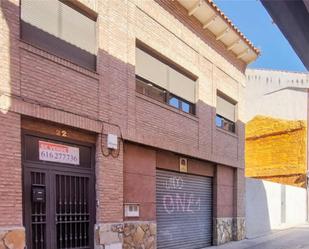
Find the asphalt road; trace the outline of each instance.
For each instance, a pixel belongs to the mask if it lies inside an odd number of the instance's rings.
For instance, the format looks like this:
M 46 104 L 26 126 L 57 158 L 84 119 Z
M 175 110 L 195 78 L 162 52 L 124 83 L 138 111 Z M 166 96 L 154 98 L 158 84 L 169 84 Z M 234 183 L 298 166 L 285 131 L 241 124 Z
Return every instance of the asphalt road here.
M 213 247 L 209 247 L 209 249 L 309 249 L 309 225 L 304 225 L 297 227 L 279 231 L 273 232 L 272 234 L 254 239 L 248 239 L 241 241 L 237 242 L 233 242 L 220 246 Z

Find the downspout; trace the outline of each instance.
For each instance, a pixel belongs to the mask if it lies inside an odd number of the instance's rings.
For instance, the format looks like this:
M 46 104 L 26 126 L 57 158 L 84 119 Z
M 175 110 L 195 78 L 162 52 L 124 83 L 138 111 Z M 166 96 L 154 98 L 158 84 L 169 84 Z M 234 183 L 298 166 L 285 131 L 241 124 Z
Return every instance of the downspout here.
M 309 128 L 308 130 L 309 114 L 309 100 L 308 102 L 309 96 L 309 87 L 307 90 L 307 119 L 306 126 L 307 130 L 306 149 L 306 163 L 307 167 L 306 174 L 306 188 L 307 192 L 306 199 L 306 209 L 307 213 L 306 214 L 307 218 L 306 221 L 309 222 L 309 189 L 308 179 L 309 175 L 308 166 L 308 153 L 309 155 L 308 146 L 308 136 Z

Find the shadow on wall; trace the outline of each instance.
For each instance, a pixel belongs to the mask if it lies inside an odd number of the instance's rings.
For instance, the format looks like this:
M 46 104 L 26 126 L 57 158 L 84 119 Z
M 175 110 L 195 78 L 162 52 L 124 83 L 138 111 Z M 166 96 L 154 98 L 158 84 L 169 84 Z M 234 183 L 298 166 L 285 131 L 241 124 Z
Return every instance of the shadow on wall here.
M 22 191 L 21 142 L 20 138 L 21 124 L 21 117 L 28 116 L 61 124 L 100 133 L 103 129 L 104 133 L 110 132 L 120 136 L 119 131 L 112 123 L 118 123 L 123 131 L 126 126 L 126 108 L 118 108 L 127 104 L 127 100 L 124 96 L 128 95 L 128 86 L 122 83 L 128 80 L 128 72 L 134 72 L 134 67 L 121 61 L 102 50 L 98 51 L 97 60 L 100 61 L 97 71 L 102 73 L 98 76 L 97 74 L 41 49 L 30 45 L 20 40 L 20 9 L 18 5 L 18 1 L 0 0 L 0 57 L 3 61 L 0 67 L 0 125 L 0 134 L 8 134 L 0 139 L 0 158 L 5 160 L 0 162 L 0 196 L 8 196 L 6 202 L 0 202 L 0 227 L 16 227 L 23 226 Z M 111 200 L 122 197 L 122 166 L 119 162 L 114 169 L 104 169 L 104 173 L 98 174 L 102 182 L 108 181 L 112 176 L 120 184 L 98 189 L 97 194 L 103 200 L 99 203 L 103 206 L 98 209 L 97 216 L 98 222 L 109 221 L 121 221 L 123 214 L 122 205 Z M 102 125 L 102 120 L 108 120 L 111 124 Z M 117 159 L 109 158 L 112 165 Z M 107 71 L 111 72 L 111 67 L 116 69 L 110 75 Z M 107 211 L 113 210 L 112 215 Z M 109 97 L 109 94 L 118 98 Z M 118 176 L 114 175 L 116 169 Z
M 274 209 L 270 210 L 270 206 L 268 201 L 268 197 L 263 181 L 250 178 L 246 178 L 246 237 L 250 239 L 264 235 L 271 232 L 270 211 L 272 211 L 271 215 L 275 216 L 279 215 L 278 216 L 280 222 L 280 209 L 276 209 L 274 206 Z M 277 198 L 274 196 L 268 196 L 271 198 Z
M 12 59 L 12 54 L 14 51 L 12 40 L 12 33 L 11 31 L 14 27 L 14 22 L 10 22 L 10 13 L 16 11 L 17 6 L 13 4 L 6 1 L 0 1 L 0 33 L 5 34 L 0 36 L 0 46 L 1 48 L 0 53 L 0 57 L 2 61 L 2 65 L 0 68 L 1 81 L 0 82 L 0 113 L 6 114 L 11 106 L 11 100 L 9 96 L 12 92 L 12 88 L 11 83 L 12 79 L 11 72 L 11 66 L 14 62 Z M 8 30 L 9 35 L 5 35 L 7 30 Z
M 1 0 L 1 21 L 7 29 L 1 30 L 1 45 L 8 32 L 7 40 L 0 53 L 7 56 L 7 65 L 5 76 L 1 75 L 0 96 L 4 91 L 6 100 L 13 102 L 6 105 L 6 111 L 12 111 L 0 116 L 0 122 L 12 124 L 11 130 L 5 131 L 9 134 L 15 132 L 15 141 L 8 140 L 6 136 L 0 142 L 0 158 L 9 158 L 8 163 L 1 163 L 0 182 L 5 186 L 15 186 L 8 188 L 0 188 L 0 196 L 11 196 L 4 204 L 0 203 L 0 226 L 22 226 L 22 198 L 20 144 L 20 115 L 26 115 L 89 130 L 100 133 L 103 119 L 118 124 L 122 128 L 124 137 L 134 139 L 141 143 L 151 144 L 156 147 L 204 158 L 206 157 L 226 165 L 243 166 L 243 142 L 237 142 L 244 140 L 244 125 L 241 121 L 237 121 L 238 131 L 238 137 L 216 129 L 214 119 L 216 112 L 215 108 L 199 100 L 197 104 L 198 119 L 187 114 L 181 113 L 166 105 L 159 104 L 142 96 L 136 96 L 135 89 L 135 71 L 134 66 L 110 55 L 105 51 L 99 49 L 97 57 L 99 77 L 67 61 L 19 41 L 19 7 L 8 0 Z M 98 224 L 106 222 L 121 222 L 123 218 L 123 175 L 122 163 L 109 159 L 111 163 L 104 165 L 104 169 L 98 171 L 96 176 L 101 182 L 105 182 L 104 188 L 98 184 L 96 194 L 100 202 L 96 215 Z M 17 176 L 12 175 L 12 167 Z M 119 183 L 116 186 L 111 181 Z M 239 215 L 244 216 L 241 210 Z M 126 49 L 128 44 L 123 44 Z
M 204 41 L 213 49 L 228 61 L 236 67 L 240 71 L 244 72 L 246 67 L 245 63 L 235 57 L 231 51 L 227 53 L 223 53 L 220 47 L 223 48 L 225 47 L 223 43 L 218 43 L 215 36 L 211 32 L 206 29 L 204 29 L 198 20 L 192 16 L 188 19 L 184 19 L 183 16 L 187 16 L 187 10 L 178 2 L 171 4 L 174 1 L 166 0 L 154 0 L 162 7 L 172 15 L 178 20 L 199 38 Z M 178 11 L 174 11 L 176 7 Z
M 124 138 L 135 140 L 136 142 L 150 144 L 154 146 L 203 159 L 208 159 L 223 164 L 243 167 L 243 138 L 244 124 L 238 119 L 237 124 L 238 136 L 232 136 L 221 130 L 215 128 L 215 121 L 216 109 L 201 100 L 197 101 L 197 117 L 193 117 L 169 106 L 139 95 L 135 91 L 135 69 L 133 65 L 111 55 L 106 51 L 99 49 L 97 56 L 97 74 L 91 72 L 49 53 L 20 41 L 19 32 L 19 6 L 7 0 L 1 0 L 1 11 L 8 30 L 4 29 L 4 36 L 9 33 L 8 37 L 9 41 L 6 45 L 10 51 L 5 51 L 1 49 L 1 53 L 8 54 L 8 79 L 4 81 L 9 85 L 12 90 L 3 92 L 11 102 L 7 109 L 21 114 L 52 121 L 80 128 L 100 133 L 101 129 L 100 125 L 103 120 L 120 125 Z M 109 44 L 111 51 L 127 51 L 127 44 L 121 42 Z M 77 119 L 77 115 L 88 120 L 90 125 Z M 48 67 L 48 70 L 41 70 Z
M 306 223 L 307 217 L 307 193 L 305 188 L 280 184 L 268 181 L 250 178 L 246 178 L 246 210 L 247 232 L 247 237 L 252 238 L 260 236 L 268 233 L 272 230 L 295 226 Z

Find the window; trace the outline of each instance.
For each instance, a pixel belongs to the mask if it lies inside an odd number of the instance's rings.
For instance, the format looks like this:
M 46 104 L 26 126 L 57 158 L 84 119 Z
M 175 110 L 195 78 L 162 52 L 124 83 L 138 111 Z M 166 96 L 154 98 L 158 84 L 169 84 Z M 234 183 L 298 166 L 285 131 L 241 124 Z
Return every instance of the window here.
M 186 101 L 166 91 L 166 90 L 159 87 L 138 76 L 136 76 L 136 91 L 151 98 L 161 102 L 167 104 L 184 112 L 192 114 L 195 114 L 195 108 L 193 104 Z
M 195 113 L 194 109 L 194 105 L 193 104 L 186 101 L 174 95 L 170 94 L 169 95 L 169 99 L 168 103 L 169 105 L 174 107 L 184 112 L 193 114 Z
M 142 94 L 159 101 L 165 103 L 166 101 L 166 91 L 163 89 L 154 85 L 151 83 L 139 77 L 137 77 L 136 80 L 136 91 Z
M 91 18 L 61 2 L 57 0 L 41 1 L 25 0 L 21 0 L 21 39 L 31 44 L 72 62 L 92 70 L 95 70 L 96 66 L 96 23 L 95 18 Z
M 235 123 L 217 114 L 216 117 L 216 126 L 225 130 L 229 131 L 233 133 L 235 133 Z
M 221 128 L 230 132 L 235 133 L 236 127 L 235 123 L 236 119 L 236 104 L 235 102 L 230 100 L 222 95 L 217 95 L 217 101 L 216 118 L 215 122 L 217 127 Z
M 184 112 L 188 113 L 195 114 L 195 81 L 166 64 L 153 56 L 138 48 L 136 50 L 136 91 L 154 99 L 167 104 Z
M 181 105 L 180 101 L 177 97 L 173 96 L 172 95 L 169 99 L 169 102 L 168 102 L 170 106 L 172 106 L 178 109 L 180 109 L 180 105 Z

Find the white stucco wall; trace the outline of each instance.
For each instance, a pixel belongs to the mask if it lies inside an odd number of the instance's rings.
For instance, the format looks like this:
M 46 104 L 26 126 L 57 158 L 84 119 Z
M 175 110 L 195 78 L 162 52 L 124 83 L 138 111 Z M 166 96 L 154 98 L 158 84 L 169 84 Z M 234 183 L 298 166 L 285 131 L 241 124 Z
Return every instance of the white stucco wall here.
M 306 219 L 306 191 L 305 189 L 291 186 L 286 186 L 286 223 L 292 225 L 301 224 L 302 222 L 303 224 Z
M 246 233 L 247 238 L 253 238 L 261 236 L 270 232 L 274 229 L 278 229 L 285 227 L 301 224 L 306 222 L 306 189 L 291 186 L 283 185 L 267 181 L 250 178 L 246 178 Z
M 303 73 L 280 71 L 256 69 L 247 69 L 246 74 L 247 80 L 245 92 L 245 104 L 246 108 L 245 115 L 245 122 L 247 122 L 257 115 L 263 115 L 270 116 L 277 118 L 295 120 L 307 120 L 307 89 L 309 89 L 309 73 Z

